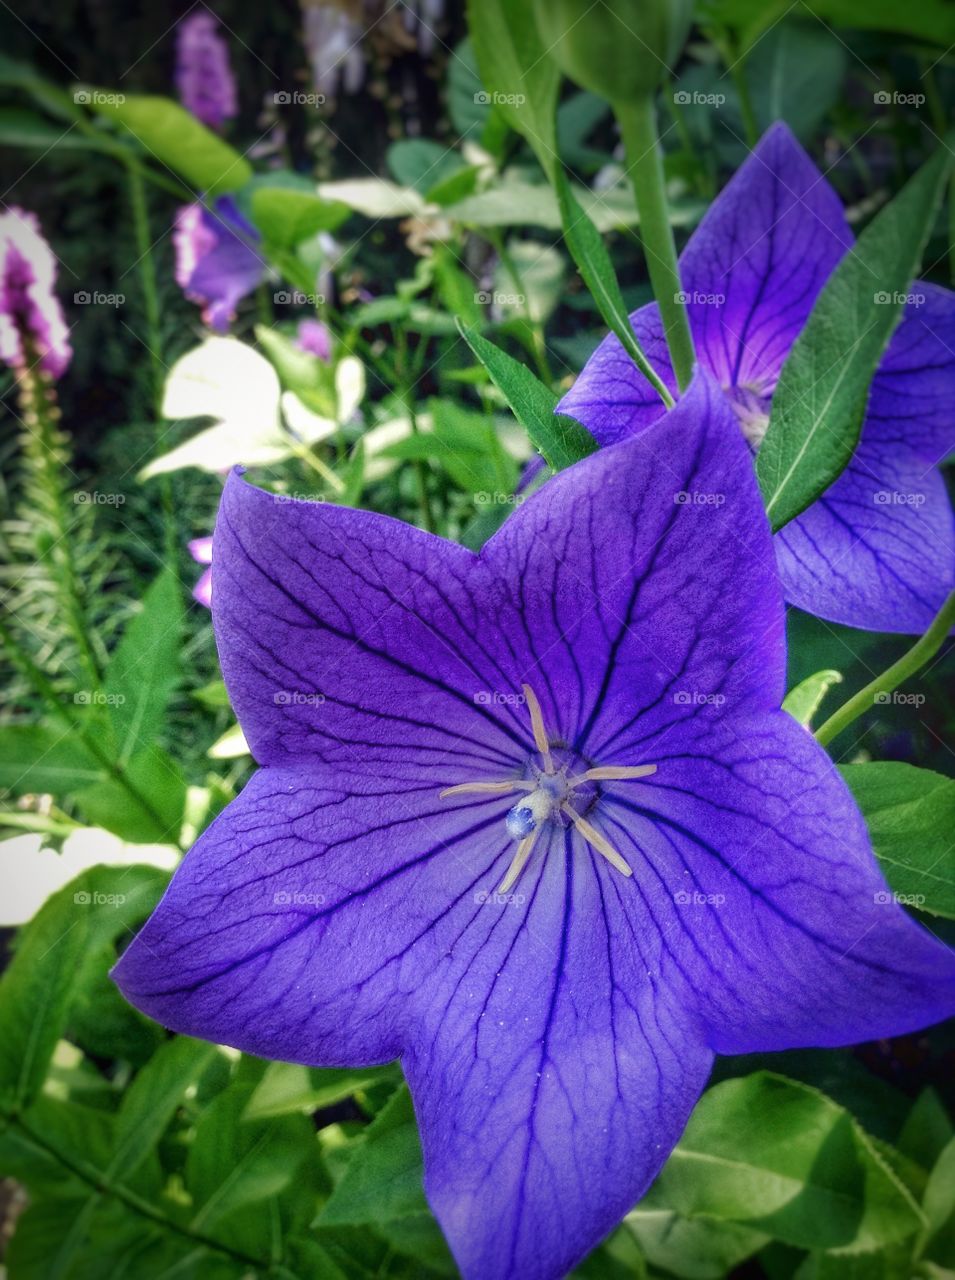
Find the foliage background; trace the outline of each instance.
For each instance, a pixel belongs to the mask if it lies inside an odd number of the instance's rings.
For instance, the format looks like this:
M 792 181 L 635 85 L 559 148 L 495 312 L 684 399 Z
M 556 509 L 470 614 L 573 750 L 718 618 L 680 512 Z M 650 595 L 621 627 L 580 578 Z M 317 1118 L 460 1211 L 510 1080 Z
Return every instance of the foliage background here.
M 4 199 L 35 211 L 56 252 L 75 356 L 58 390 L 63 430 L 53 477 L 25 445 L 12 378 L 3 375 L 3 584 L 14 636 L 68 710 L 88 687 L 63 594 L 71 591 L 106 686 L 148 702 L 146 726 L 129 752 L 164 770 L 167 823 L 156 824 L 108 786 L 93 798 L 62 778 L 78 766 L 75 731 L 59 774 L 43 768 L 51 712 L 21 664 L 8 666 L 0 758 L 4 876 L 31 885 L 42 859 L 92 867 L 50 899 L 25 930 L 6 930 L 7 970 L 0 991 L 0 1155 L 10 1280 L 267 1276 L 318 1278 L 454 1275 L 454 1266 L 422 1197 L 417 1134 L 399 1070 L 315 1071 L 267 1063 L 166 1034 L 124 1004 L 105 976 L 113 958 L 160 893 L 167 865 L 242 785 L 252 766 L 246 754 L 209 756 L 234 724 L 221 688 L 207 611 L 188 596 L 198 574 L 185 543 L 211 530 L 221 480 L 193 467 L 141 482 L 137 470 L 195 432 L 195 423 L 163 420 L 160 390 L 170 368 L 202 338 L 198 310 L 175 285 L 170 227 L 179 199 L 147 182 L 148 270 L 159 296 L 159 328 L 151 328 L 129 182 L 116 157 L 75 144 L 22 78 L 23 66 L 70 93 L 77 84 L 172 95 L 175 8 L 143 10 L 93 1 L 4 12 L 0 96 Z M 570 382 L 604 329 L 553 227 L 536 224 L 510 183 L 542 184 L 533 157 L 499 119 L 467 117 L 476 88 L 463 12 L 448 4 L 431 54 L 381 27 L 367 42 L 366 87 L 316 113 L 270 102 L 276 89 L 310 88 L 298 7 L 287 0 L 257 7 L 218 1 L 242 104 L 227 134 L 242 152 L 258 138 L 257 170 L 286 168 L 319 180 L 384 175 L 412 188 L 430 162 L 393 143 L 422 136 L 455 150 L 481 147 L 479 186 L 498 200 L 493 226 L 445 212 L 422 254 L 408 222 L 353 213 L 334 234 L 342 250 L 325 311 L 339 348 L 363 362 L 367 383 L 361 406 L 323 456 L 346 482 L 348 499 L 477 543 L 503 517 L 528 445 L 452 327 L 454 314 L 480 325 L 559 388 Z M 941 1277 L 955 1269 L 955 1042 L 950 1027 L 861 1048 L 722 1060 L 685 1140 L 648 1198 L 579 1273 L 592 1276 Z M 952 100 L 954 31 L 947 6 L 854 2 L 769 7 L 717 0 L 704 5 L 677 81 L 661 94 L 668 173 L 681 238 L 746 153 L 745 96 L 759 128 L 783 116 L 804 141 L 858 222 L 886 200 L 937 144 Z M 889 760 L 951 775 L 955 694 L 945 653 L 910 686 L 920 700 L 877 706 L 832 745 L 839 761 Z M 901 654 L 908 641 L 833 626 L 790 611 L 791 684 L 828 667 L 843 675 L 832 706 Z M 938 781 L 931 803 L 912 800 L 892 775 L 880 854 L 907 828 L 908 892 L 930 860 L 950 875 L 954 784 Z M 561 151 L 581 184 L 614 182 L 615 129 L 604 105 L 564 86 Z M 233 333 L 258 348 L 257 323 L 290 338 L 307 309 L 273 302 L 284 281 L 279 270 L 263 295 L 242 305 Z M 606 237 L 629 305 L 649 297 L 638 239 L 624 225 Z M 359 439 L 396 414 L 408 427 L 387 468 L 361 474 Z M 256 477 L 288 492 L 326 493 L 315 470 L 291 454 Z M 951 285 L 950 233 L 940 220 L 925 257 L 929 278 Z M 515 277 L 528 304 L 490 309 L 475 296 Z M 723 95 L 723 104 L 673 110 L 679 92 Z M 119 308 L 74 304 L 79 291 L 124 294 Z M 953 937 L 951 890 L 930 919 L 935 931 Z M 109 704 L 86 727 L 125 733 Z M 71 585 L 55 547 L 65 531 L 76 576 Z M 923 103 L 878 102 L 884 91 L 924 96 Z M 438 424 L 419 437 L 408 407 Z M 722 1138 L 712 1138 L 713 1116 L 732 1120 Z M 102 505 L 75 499 L 89 492 L 115 496 Z

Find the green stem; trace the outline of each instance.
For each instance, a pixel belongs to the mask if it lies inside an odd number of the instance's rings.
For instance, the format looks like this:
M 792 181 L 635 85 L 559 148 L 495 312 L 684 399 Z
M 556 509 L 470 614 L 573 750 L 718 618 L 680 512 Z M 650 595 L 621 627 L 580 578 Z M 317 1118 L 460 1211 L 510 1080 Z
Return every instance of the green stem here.
M 546 354 L 546 344 L 542 325 L 531 318 L 528 303 L 526 319 L 531 339 L 530 343 L 531 353 L 537 365 L 539 375 L 546 386 L 551 387 L 553 383 L 553 375 L 550 369 Z M 504 236 L 496 231 L 489 229 L 488 238 L 493 246 L 518 295 L 527 299 L 524 283 L 512 254 L 507 248 Z
M 695 359 L 693 343 L 682 293 L 675 243 L 669 219 L 665 190 L 663 165 L 653 98 L 648 96 L 635 103 L 616 103 L 614 108 L 623 139 L 628 170 L 634 189 L 639 217 L 639 230 L 645 253 L 652 287 L 662 317 L 672 364 L 681 390 L 689 384 Z
M 398 329 L 397 336 L 398 367 L 401 374 L 403 403 L 408 414 L 413 436 L 418 436 L 420 431 L 414 406 L 414 395 L 415 379 L 409 375 L 407 337 L 403 329 Z M 413 462 L 419 493 L 419 503 L 422 525 L 429 532 L 435 533 L 436 525 L 427 486 L 427 470 L 423 460 L 417 457 Z
M 889 694 L 926 664 L 939 650 L 955 624 L 955 590 L 949 595 L 924 635 L 897 661 L 844 703 L 816 732 L 815 737 L 822 745 L 826 745 L 862 714 L 874 705 L 881 695 Z

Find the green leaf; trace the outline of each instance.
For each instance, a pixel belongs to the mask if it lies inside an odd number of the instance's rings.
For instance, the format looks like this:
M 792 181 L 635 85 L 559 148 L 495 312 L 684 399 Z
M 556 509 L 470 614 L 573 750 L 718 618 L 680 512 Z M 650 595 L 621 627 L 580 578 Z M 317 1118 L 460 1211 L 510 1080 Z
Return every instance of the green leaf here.
M 467 166 L 458 153 L 432 140 L 423 138 L 405 138 L 392 143 L 387 152 L 386 161 L 395 180 L 404 187 L 411 187 L 424 197 L 434 187 L 439 185 Z
M 50 898 L 20 934 L 15 954 L 0 983 L 0 1096 L 7 1105 L 26 1106 L 43 1084 L 56 1043 L 63 1035 L 85 955 L 127 930 L 155 900 L 162 875 L 151 868 L 134 866 L 118 868 L 98 867 L 82 874 Z
M 843 677 L 840 672 L 830 669 L 817 672 L 805 679 L 788 692 L 781 707 L 801 724 L 809 727 L 827 693 L 832 686 L 842 682 Z
M 778 23 L 761 39 L 745 62 L 745 76 L 749 85 L 753 111 L 761 133 L 778 120 L 785 120 L 799 138 L 808 138 L 840 96 L 849 58 L 847 46 L 823 25 L 795 21 Z
M 159 96 L 105 94 L 94 94 L 91 103 L 94 109 L 106 117 L 114 120 L 135 136 L 149 155 L 183 178 L 198 191 L 213 196 L 238 190 L 252 177 L 252 170 L 247 160 L 221 138 L 203 125 L 187 110 L 172 100 Z
M 920 1229 L 924 1220 L 912 1197 L 878 1155 L 869 1139 L 847 1111 L 810 1087 L 765 1071 L 728 1081 L 711 1088 L 701 1100 L 656 1186 L 657 1202 L 689 1218 L 699 1217 L 734 1222 L 801 1249 L 841 1248 L 872 1249 L 907 1239 Z
M 866 819 L 873 845 L 885 875 L 897 896 L 908 903 L 930 913 L 955 919 L 955 847 L 952 843 L 952 833 L 955 828 L 955 780 L 902 762 L 877 762 L 842 766 L 841 771 Z
M 467 38 L 458 43 L 449 62 L 447 91 L 448 95 L 448 109 L 454 128 L 464 140 L 481 144 L 484 149 L 497 156 L 500 152 L 507 132 L 506 122 L 491 102 L 491 98 L 481 80 L 471 40 Z
M 139 750 L 149 747 L 162 729 L 169 699 L 179 677 L 179 653 L 184 623 L 184 610 L 180 580 L 172 567 L 166 567 L 153 581 L 144 594 L 141 611 L 127 624 L 121 641 L 113 655 L 105 675 L 106 700 L 115 734 L 119 760 L 124 763 Z
M 935 217 L 950 167 L 950 152 L 943 146 L 873 219 L 827 281 L 787 359 L 774 392 L 769 426 L 757 458 L 757 475 L 773 530 L 778 530 L 804 510 L 837 478 L 853 454 L 861 428 L 869 387 L 920 264 L 922 252 Z
M 357 1142 L 345 1173 L 322 1210 L 318 1221 L 320 1226 L 377 1224 L 427 1210 L 422 1183 L 422 1162 L 420 1142 L 410 1092 L 403 1084 Z
M 561 76 L 556 62 L 550 57 L 538 29 L 532 5 L 513 0 L 469 0 L 467 11 L 470 36 L 487 95 L 509 126 L 529 141 L 548 177 L 552 178 L 558 163 L 556 124 L 557 100 Z
M 102 767 L 83 745 L 75 731 L 39 725 L 14 725 L 0 726 L 0 787 L 16 795 L 41 792 L 60 797 L 100 780 L 103 775 Z
M 252 219 L 268 245 L 280 250 L 292 250 L 301 242 L 322 231 L 333 232 L 350 216 L 350 208 L 342 202 L 324 199 L 317 194 L 279 187 L 259 187 L 253 192 L 251 202 Z
M 88 821 L 109 831 L 132 843 L 177 843 L 182 825 L 187 795 L 186 785 L 178 764 L 164 751 L 155 745 L 136 753 L 122 772 L 129 786 L 110 776 L 77 794 L 76 798 Z
M 494 300 L 507 320 L 513 315 L 524 316 L 539 324 L 545 323 L 559 304 L 565 291 L 566 260 L 557 249 L 531 241 L 513 241 L 507 245 L 507 258 L 498 260 L 494 274 Z
M 291 1063 L 271 1062 L 252 1094 L 243 1114 L 244 1120 L 261 1120 L 288 1114 L 306 1114 L 330 1106 L 383 1081 L 396 1080 L 396 1068 L 392 1066 L 363 1068 L 359 1070 L 331 1068 L 310 1068 Z
M 637 342 L 609 254 L 599 232 L 576 198 L 563 171 L 558 169 L 555 180 L 565 241 L 604 321 L 646 377 L 656 386 L 662 385 Z
M 763 1246 L 770 1239 L 766 1234 L 728 1222 L 683 1218 L 672 1210 L 654 1207 L 651 1193 L 624 1220 L 624 1225 L 633 1235 L 646 1259 L 655 1266 L 679 1276 L 692 1276 L 696 1280 L 719 1280 Z
M 925 1235 L 926 1253 L 937 1261 L 950 1262 L 955 1256 L 955 1139 L 951 1139 L 942 1151 L 930 1175 L 923 1201 L 923 1207 L 928 1223 Z
M 162 1045 L 135 1077 L 125 1092 L 117 1116 L 113 1147 L 106 1172 L 110 1178 L 125 1180 L 136 1170 L 158 1143 L 190 1086 L 194 1085 L 219 1052 L 216 1045 L 178 1035 Z
M 96 151 L 113 154 L 117 151 L 117 144 L 111 139 L 100 140 L 78 131 L 69 125 L 55 124 L 35 113 L 21 108 L 2 108 L 0 112 L 0 145 L 46 151 L 55 149 Z
M 597 449 L 597 443 L 586 429 L 572 419 L 555 413 L 558 398 L 525 366 L 505 353 L 471 329 L 459 322 L 459 330 L 528 433 L 535 446 L 555 471 L 571 465 Z
M 919 1094 L 908 1115 L 898 1138 L 897 1145 L 900 1153 L 919 1164 L 925 1170 L 931 1169 L 947 1142 L 955 1136 L 955 1129 L 947 1111 L 935 1089 L 927 1087 Z

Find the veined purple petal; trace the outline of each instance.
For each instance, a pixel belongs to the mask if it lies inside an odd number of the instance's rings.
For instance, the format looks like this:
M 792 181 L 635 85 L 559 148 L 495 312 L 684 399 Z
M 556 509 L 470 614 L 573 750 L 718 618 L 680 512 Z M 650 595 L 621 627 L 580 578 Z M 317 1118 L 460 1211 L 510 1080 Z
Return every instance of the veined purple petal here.
M 955 536 L 951 506 L 941 474 L 911 450 L 873 439 L 867 422 L 863 439 L 847 468 L 823 496 L 776 535 L 777 560 L 786 596 L 793 604 L 845 625 L 909 634 L 925 631 L 955 584 Z
M 921 281 L 912 285 L 911 299 L 885 353 L 871 388 L 861 443 L 874 442 L 899 451 L 911 450 L 927 463 L 936 464 L 955 450 L 955 292 Z
M 708 1026 L 707 1042 L 718 1053 L 741 1053 L 798 1046 L 831 1046 L 906 1033 L 950 1016 L 955 1004 L 955 954 L 909 917 L 894 898 L 870 850 L 862 817 L 830 760 L 801 726 L 779 712 L 738 718 L 730 714 L 703 740 L 696 724 L 683 727 L 671 736 L 652 784 L 634 800 L 619 783 L 610 804 L 619 848 L 632 839 L 638 891 L 654 906 L 656 927 L 665 941 L 659 977 L 669 988 L 682 990 Z

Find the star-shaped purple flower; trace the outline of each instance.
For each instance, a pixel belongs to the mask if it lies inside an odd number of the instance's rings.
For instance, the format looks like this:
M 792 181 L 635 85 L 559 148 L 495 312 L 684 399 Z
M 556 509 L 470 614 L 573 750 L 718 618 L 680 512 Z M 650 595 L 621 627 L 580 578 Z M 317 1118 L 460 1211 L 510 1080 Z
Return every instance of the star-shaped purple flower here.
M 860 442 L 848 468 L 808 510 L 776 536 L 777 557 L 786 599 L 806 610 L 836 622 L 867 629 L 913 633 L 924 631 L 955 584 L 955 536 L 951 509 L 937 463 L 955 448 L 955 294 L 932 284 L 916 283 L 873 383 Z M 765 434 L 772 394 L 784 362 L 827 278 L 853 241 L 838 198 L 784 124 L 771 128 L 705 215 L 680 258 L 681 279 L 699 362 L 721 385 L 754 452 Z M 612 334 L 603 341 L 558 409 L 585 424 L 601 444 L 611 444 L 655 421 L 664 412 L 662 403 Z M 649 358 L 675 393 L 675 384 L 657 307 L 654 303 L 635 312 L 630 320 Z
M 560 474 L 522 506 L 479 554 L 379 514 L 277 498 L 231 476 L 215 530 L 213 614 L 226 683 L 260 771 L 187 856 L 159 907 L 121 959 L 114 976 L 129 1000 L 168 1027 L 270 1057 L 318 1065 L 364 1065 L 401 1057 L 421 1125 L 427 1194 L 467 1280 L 550 1280 L 563 1275 L 632 1207 L 666 1159 L 708 1077 L 714 1054 L 838 1044 L 913 1030 L 955 1008 L 955 958 L 895 904 L 875 863 L 860 815 L 825 752 L 780 708 L 784 670 L 783 611 L 770 540 L 747 449 L 724 395 L 702 374 L 668 419 Z

